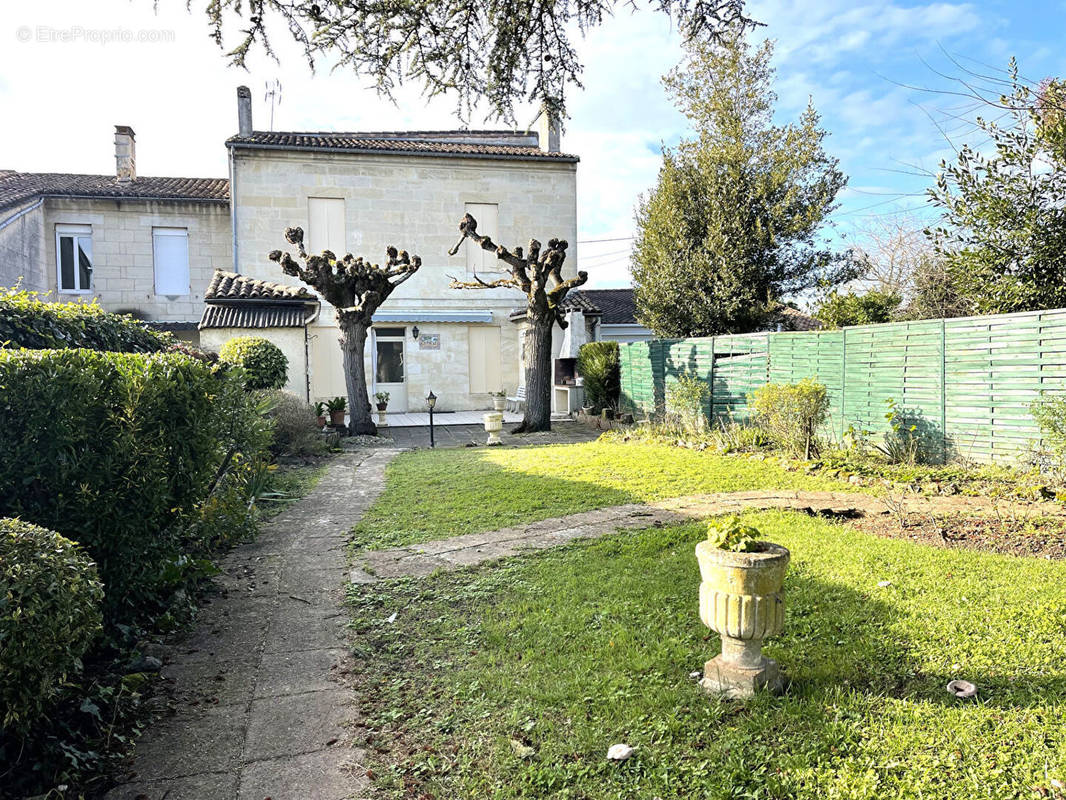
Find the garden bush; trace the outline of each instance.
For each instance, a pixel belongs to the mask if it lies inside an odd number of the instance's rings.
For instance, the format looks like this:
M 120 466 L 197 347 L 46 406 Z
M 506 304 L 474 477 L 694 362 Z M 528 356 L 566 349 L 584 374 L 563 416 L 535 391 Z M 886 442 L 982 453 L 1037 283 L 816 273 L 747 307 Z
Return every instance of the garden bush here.
M 0 290 L 0 347 L 42 349 L 85 348 L 103 351 L 126 352 L 157 352 L 165 350 L 175 343 L 169 334 L 153 330 L 131 316 L 108 313 L 95 303 L 49 303 L 40 299 L 37 293 L 14 289 Z
M 756 415 L 756 422 L 773 442 L 794 457 L 811 458 L 818 452 L 817 431 L 827 420 L 829 404 L 826 386 L 806 378 L 794 384 L 782 384 L 768 383 L 758 388 L 751 397 L 751 403 Z
M 229 376 L 215 372 L 211 366 L 181 354 L 140 354 L 100 353 L 87 350 L 0 350 L 0 516 L 17 516 L 56 531 L 82 544 L 96 563 L 106 591 L 105 612 L 109 619 L 147 612 L 153 600 L 162 600 L 183 582 L 189 553 L 199 548 L 185 530 L 201 506 L 235 467 L 255 458 L 264 445 L 256 400 Z
M 616 408 L 620 392 L 620 367 L 618 343 L 610 341 L 588 342 L 580 347 L 577 362 L 577 370 L 584 380 L 585 404 L 596 408 Z
M 281 349 L 267 339 L 259 337 L 236 337 L 224 343 L 219 352 L 219 359 L 224 364 L 240 367 L 244 373 L 245 387 L 250 390 L 260 390 L 279 389 L 286 384 L 288 361 Z
M 690 373 L 682 373 L 677 376 L 676 381 L 667 385 L 666 396 L 667 424 L 676 426 L 683 432 L 693 434 L 701 434 L 706 430 L 709 411 L 707 407 L 710 394 L 710 388 L 707 382 Z
M 1059 395 L 1043 397 L 1032 406 L 1031 411 L 1033 416 L 1040 428 L 1044 447 L 1049 451 L 1055 461 L 1055 466 L 1059 469 L 1066 469 L 1066 395 Z
M 81 667 L 81 658 L 100 630 L 103 591 L 94 565 L 75 543 L 53 531 L 17 519 L 0 519 L 0 730 L 24 732 L 49 708 L 58 687 Z
M 267 414 L 272 423 L 273 435 L 271 450 L 276 456 L 299 456 L 322 455 L 328 451 L 328 447 L 317 424 L 315 409 L 294 394 L 278 390 L 273 392 L 266 393 L 270 408 Z

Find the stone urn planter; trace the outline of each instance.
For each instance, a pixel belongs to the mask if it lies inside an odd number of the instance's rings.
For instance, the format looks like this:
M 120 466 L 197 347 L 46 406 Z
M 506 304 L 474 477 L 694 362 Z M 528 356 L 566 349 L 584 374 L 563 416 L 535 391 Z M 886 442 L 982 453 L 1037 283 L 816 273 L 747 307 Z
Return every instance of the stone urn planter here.
M 720 655 L 705 663 L 704 676 L 700 684 L 706 691 L 732 698 L 749 698 L 761 689 L 778 692 L 783 684 L 777 663 L 761 654 L 763 640 L 782 631 L 784 622 L 783 584 L 790 557 L 789 550 L 779 545 L 760 541 L 752 542 L 747 553 L 719 548 L 714 542 L 705 540 L 697 544 L 695 551 L 701 574 L 699 594 L 700 617 L 704 624 L 721 636 L 722 650 Z
M 506 398 L 504 395 L 494 395 L 492 399 L 494 411 L 498 412 L 502 412 L 505 410 Z
M 503 423 L 503 414 L 500 412 L 490 412 L 485 414 L 483 419 L 485 429 L 488 434 L 487 446 L 496 446 L 502 444 L 499 434 L 502 429 Z

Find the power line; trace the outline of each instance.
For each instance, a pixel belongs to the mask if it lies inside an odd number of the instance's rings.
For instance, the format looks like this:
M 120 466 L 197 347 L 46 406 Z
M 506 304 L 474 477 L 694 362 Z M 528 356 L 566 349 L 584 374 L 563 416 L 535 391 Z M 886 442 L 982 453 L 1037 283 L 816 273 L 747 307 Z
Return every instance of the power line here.
M 610 242 L 625 241 L 635 239 L 635 236 L 628 236 L 626 237 L 611 238 L 588 240 L 578 240 L 577 244 L 587 244 L 605 242 Z

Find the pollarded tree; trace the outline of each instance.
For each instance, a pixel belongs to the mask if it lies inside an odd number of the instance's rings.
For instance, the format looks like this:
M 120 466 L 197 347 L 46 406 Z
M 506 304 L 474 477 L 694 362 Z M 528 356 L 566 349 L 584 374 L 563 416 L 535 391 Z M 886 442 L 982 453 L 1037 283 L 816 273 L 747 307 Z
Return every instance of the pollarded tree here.
M 396 287 L 414 274 L 421 266 L 421 259 L 391 246 L 387 248 L 387 262 L 383 267 L 347 253 L 342 259 L 327 250 L 318 255 L 310 255 L 305 251 L 302 228 L 295 227 L 286 229 L 285 239 L 298 248 L 298 256 L 303 266 L 287 252 L 276 250 L 269 254 L 270 260 L 278 262 L 285 274 L 299 278 L 318 291 L 321 296 L 334 307 L 341 333 L 340 342 L 343 360 L 350 417 L 349 431 L 353 434 L 376 434 L 377 428 L 373 421 L 367 389 L 364 359 L 365 345 L 373 315 Z
M 738 29 L 719 43 L 695 42 L 686 45 L 686 59 L 663 80 L 697 135 L 665 153 L 657 187 L 640 202 L 637 212 L 638 233 L 632 263 L 638 319 L 662 338 L 749 332 L 758 328 L 776 301 L 815 286 L 833 286 L 855 276 L 855 267 L 816 239 L 820 225 L 835 207 L 835 197 L 847 180 L 822 146 L 826 134 L 812 105 L 793 123 L 775 124 L 771 42 L 751 47 Z
M 468 237 L 486 251 L 495 253 L 498 259 L 510 268 L 508 276 L 490 281 L 479 279 L 469 282 L 452 279 L 451 289 L 472 289 L 514 288 L 526 293 L 527 343 L 524 356 L 526 402 L 523 420 L 512 432 L 550 431 L 552 372 L 552 333 L 555 323 L 564 329 L 568 326 L 561 306 L 570 289 L 583 285 L 587 280 L 587 272 L 580 271 L 575 278 L 564 279 L 561 273 L 568 245 L 565 240 L 549 239 L 546 250 L 541 251 L 541 242 L 530 239 L 527 255 L 520 246 L 510 250 L 493 242 L 489 236 L 477 234 L 477 220 L 467 213 L 458 226 L 462 236 L 449 255 L 455 255 Z

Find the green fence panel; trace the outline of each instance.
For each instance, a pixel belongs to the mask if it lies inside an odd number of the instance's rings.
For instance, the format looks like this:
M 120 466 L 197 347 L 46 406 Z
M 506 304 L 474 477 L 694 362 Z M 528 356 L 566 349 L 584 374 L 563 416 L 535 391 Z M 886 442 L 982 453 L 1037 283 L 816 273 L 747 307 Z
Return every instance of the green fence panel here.
M 879 436 L 891 428 L 886 416 L 892 402 L 897 422 L 917 431 L 932 452 L 984 462 L 1016 460 L 1041 442 L 1030 408 L 1043 392 L 1066 392 L 1066 309 L 1016 314 L 851 327 L 836 331 L 783 332 L 644 342 L 622 345 L 622 407 L 641 416 L 662 415 L 665 409 L 667 387 L 682 373 L 694 374 L 711 385 L 708 413 L 715 420 L 748 419 L 748 396 L 765 382 L 790 383 L 809 377 L 826 385 L 831 402 L 828 432 L 839 439 L 851 428 Z

